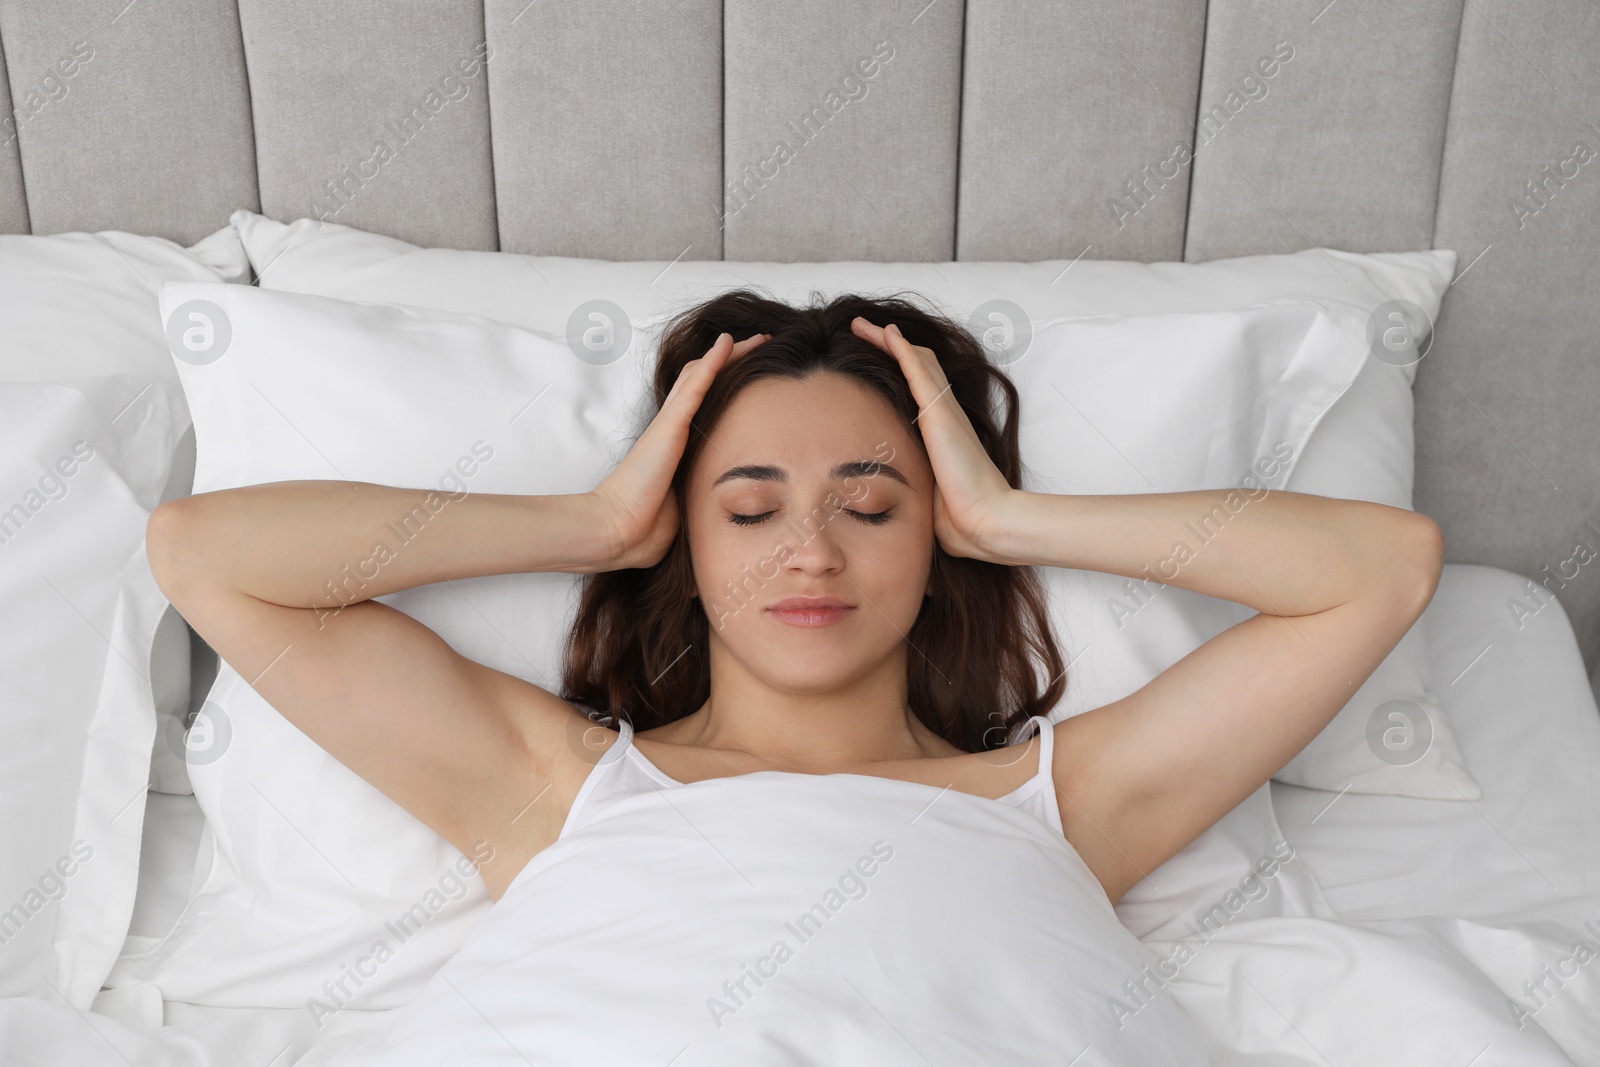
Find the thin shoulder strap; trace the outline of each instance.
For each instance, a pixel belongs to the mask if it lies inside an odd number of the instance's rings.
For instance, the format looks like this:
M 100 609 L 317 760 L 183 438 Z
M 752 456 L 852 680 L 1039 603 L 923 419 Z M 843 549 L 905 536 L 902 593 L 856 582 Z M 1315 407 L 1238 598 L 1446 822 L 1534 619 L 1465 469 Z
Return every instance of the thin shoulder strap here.
M 1027 720 L 1034 725 L 1041 743 L 1037 776 L 1044 779 L 1053 786 L 1053 760 L 1054 732 L 1053 725 L 1046 716 L 1036 715 Z
M 1027 723 L 1033 725 L 1040 739 L 1039 764 L 1033 780 L 1038 783 L 1038 792 L 1042 799 L 1046 820 L 1058 832 L 1065 834 L 1053 773 L 1054 725 L 1046 716 L 1037 715 L 1030 718 Z
M 619 718 L 618 725 L 619 737 L 596 762 L 586 776 L 570 807 L 557 838 L 565 837 L 569 830 L 577 824 L 579 815 L 604 775 L 621 759 L 632 744 L 633 729 L 627 720 Z
M 1050 778 L 1052 774 L 1054 732 L 1051 723 L 1047 717 L 1042 715 L 1035 715 L 1021 723 L 1014 729 L 1012 738 L 1008 742 L 1008 747 L 1026 743 L 1030 738 L 1030 732 L 1037 733 L 1041 742 L 1039 761 L 1035 778 Z
M 568 701 L 569 705 L 576 711 L 590 721 L 593 727 L 604 729 L 614 721 L 619 734 L 618 740 L 612 744 L 595 766 L 605 766 L 618 760 L 631 744 L 634 732 L 630 722 L 624 717 L 605 715 L 596 718 L 600 714 L 584 705 L 573 701 Z
M 632 745 L 634 731 L 629 721 L 625 719 L 617 719 L 619 737 L 601 758 L 600 763 L 607 764 L 621 758 L 626 749 Z

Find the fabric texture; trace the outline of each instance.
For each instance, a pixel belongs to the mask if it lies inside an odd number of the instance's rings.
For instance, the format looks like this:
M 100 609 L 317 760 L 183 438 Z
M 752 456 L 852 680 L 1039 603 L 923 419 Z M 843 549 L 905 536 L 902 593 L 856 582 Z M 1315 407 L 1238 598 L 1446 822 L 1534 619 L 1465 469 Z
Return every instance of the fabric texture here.
M 1170 997 L 1158 999 L 1124 1021 L 1107 1009 L 1107 997 L 1142 978 L 1153 957 L 1117 920 L 1101 886 L 1066 839 L 1028 812 L 952 790 L 869 776 L 763 772 L 632 794 L 536 856 L 483 918 L 469 941 L 372 1040 L 327 1061 L 331 1067 L 436 1063 L 445 1058 L 484 1064 L 645 1064 L 671 1061 L 743 1065 L 772 1061 L 808 1065 L 917 1065 L 935 1061 L 997 1064 L 1099 1062 L 1140 1067 L 1185 1067 L 1208 1062 L 1196 1026 Z M 616 1025 L 617 1004 L 628 1005 L 627 1025 Z
M 641 752 L 635 743 L 633 726 L 625 720 L 618 723 L 618 738 L 591 770 L 575 799 L 559 836 L 564 837 L 597 818 L 612 804 L 645 791 L 679 787 L 686 784 L 670 777 Z M 1052 773 L 1054 732 L 1045 716 L 1032 716 L 1011 745 L 1026 744 L 1035 736 L 1041 739 L 1037 770 L 1025 783 L 996 801 L 1033 815 L 1056 831 L 1064 834 Z
M 230 208 L 261 206 L 284 222 L 312 214 L 328 183 L 360 190 L 339 217 L 428 245 L 624 260 L 748 260 L 1053 261 L 1064 278 L 1097 259 L 1206 263 L 1220 257 L 1317 249 L 1330 282 L 1345 284 L 1336 250 L 1369 253 L 1428 247 L 1459 250 L 1462 275 L 1419 390 L 1420 508 L 1444 525 L 1450 561 L 1492 564 L 1532 576 L 1569 559 L 1600 504 L 1600 450 L 1580 447 L 1600 382 L 1593 344 L 1600 313 L 1586 283 L 1600 271 L 1600 203 L 1588 179 L 1600 141 L 1584 103 L 1600 96 L 1600 20 L 1589 0 L 1548 0 L 1534 8 L 1496 1 L 1399 0 L 1354 17 L 1353 7 L 1096 1 L 1058 7 L 884 8 L 814 4 L 800 20 L 784 9 L 683 0 L 655 19 L 611 1 L 564 8 L 509 0 L 415 8 L 222 1 L 194 11 L 144 3 L 90 16 L 76 5 L 23 0 L 0 6 L 1 103 L 16 128 L 0 134 L 0 232 L 116 229 L 191 241 L 216 228 Z M 377 143 L 479 43 L 493 49 L 486 91 L 448 102 L 389 159 Z M 1562 595 L 1592 672 L 1600 665 L 1600 589 L 1566 580 Z M 59 65 L 81 41 L 97 56 L 69 79 Z M 546 279 L 524 265 L 527 304 L 543 300 Z M 899 56 L 870 78 L 858 66 L 882 49 Z
M 1218 310 L 1283 299 L 1351 305 L 1370 316 L 1394 298 L 1411 302 L 1431 323 L 1452 275 L 1456 257 L 1448 251 L 1361 255 L 1325 250 L 1189 264 L 1082 261 L 1074 263 L 802 264 L 702 262 L 627 263 L 426 249 L 310 218 L 285 225 L 242 210 L 232 219 L 265 287 L 364 301 L 394 302 L 483 315 L 561 336 L 578 313 L 602 313 L 625 349 L 647 353 L 667 316 L 730 285 L 752 285 L 802 303 L 813 292 L 914 290 L 935 300 L 982 336 L 1005 339 L 1003 361 L 1049 423 L 1065 427 L 1061 437 L 1037 436 L 1031 463 L 1048 473 L 1070 448 L 1098 458 L 1099 476 L 1053 485 L 1055 491 L 1148 491 L 1172 447 L 1136 457 L 1132 469 L 1123 455 L 1151 430 L 1150 410 L 1133 409 L 1141 429 L 1098 433 L 1127 419 L 1090 413 L 1089 423 L 1058 405 L 1061 383 L 1038 373 L 1048 347 L 1049 323 L 1058 319 Z M 1410 629 L 1329 727 L 1279 773 L 1279 779 L 1317 788 L 1469 800 L 1480 795 L 1433 695 L 1422 623 Z M 1205 639 L 1245 617 L 1239 605 L 1174 590 L 1157 598 L 1108 576 L 1051 574 L 1057 593 L 1081 604 L 1070 700 L 1111 700 L 1126 694 Z M 1370 357 L 1297 454 L 1285 489 L 1411 508 L 1414 482 L 1413 363 Z M 1396 712 L 1409 724 L 1376 736 L 1413 742 L 1406 752 L 1369 744 L 1368 725 Z M 544 280 L 541 301 L 525 298 L 530 270 Z M 1197 487 L 1175 468 L 1176 481 L 1157 481 L 1163 490 Z M 1232 404 L 1213 381 L 1197 383 L 1220 405 Z M 1279 444 L 1276 438 L 1261 442 L 1263 460 Z M 1122 652 L 1114 669 L 1103 662 L 1111 649 Z M 1224 480 L 1243 478 L 1247 460 Z
M 0 993 L 60 996 L 77 1009 L 88 1009 L 124 944 L 136 889 L 145 791 L 156 777 L 151 753 L 178 737 L 164 767 L 182 772 L 181 733 L 161 730 L 190 699 L 185 627 L 171 617 L 143 553 L 146 520 L 166 490 L 189 415 L 160 324 L 152 284 L 175 280 L 219 281 L 230 241 L 238 270 L 246 265 L 228 229 L 202 256 L 164 239 L 117 233 L 0 236 L 0 601 L 6 606 L 0 656 L 0 705 L 9 741 L 0 747 L 0 906 L 6 918 L 0 933 Z
M 228 345 L 175 360 L 194 416 L 198 449 L 195 491 L 286 479 L 335 477 L 441 489 L 440 500 L 467 492 L 566 493 L 588 490 L 616 462 L 638 400 L 639 363 L 598 364 L 577 358 L 564 340 L 473 316 L 219 284 L 164 289 L 167 321 L 213 323 L 195 343 Z M 166 940 L 129 944 L 111 984 L 155 983 L 170 1000 L 243 1006 L 300 1004 L 307 988 L 372 947 L 372 932 L 419 900 L 462 857 L 441 838 L 319 749 L 225 665 L 209 694 L 206 714 L 228 746 L 212 753 L 189 747 L 190 777 L 213 833 L 193 904 Z M 1050 327 L 1051 345 L 1023 362 L 1029 373 L 1097 381 L 1115 403 L 1136 392 L 1147 401 L 1125 419 L 1133 462 L 1177 484 L 1229 483 L 1279 434 L 1299 444 L 1358 372 L 1362 352 L 1342 343 L 1349 321 L 1317 307 L 1291 302 L 1225 311 L 1059 322 Z M 462 654 L 550 689 L 559 675 L 559 644 L 571 620 L 573 575 L 498 575 L 402 591 L 384 599 L 434 629 Z M 1266 785 L 1119 902 L 1119 915 L 1138 934 L 1176 923 L 1221 894 L 1282 842 Z M 488 900 L 475 880 L 451 898 L 439 898 L 422 933 L 352 996 L 357 1008 L 398 1007 L 456 947 Z M 1040 415 L 1024 449 L 1027 465 L 1043 469 L 1045 456 L 1067 457 L 1069 478 L 1099 477 L 1102 443 L 1082 421 Z M 1253 909 L 1275 913 L 1331 915 L 1308 868 L 1290 864 Z M 1079 693 L 1141 685 L 1141 652 L 1107 642 L 1098 679 L 1085 675 Z M 1179 615 L 1158 627 L 1150 614 L 1140 640 L 1159 640 L 1158 655 L 1183 655 L 1199 639 Z M 1162 446 L 1172 427 L 1216 424 L 1215 447 L 1204 453 Z M 1106 468 L 1131 490 L 1135 472 Z M 1092 404 L 1091 420 L 1104 425 L 1108 416 Z
M 14 94 L 0 142 L 16 137 L 15 145 L 0 148 L 0 205 L 6 200 L 6 154 L 19 150 L 31 234 L 45 235 L 79 231 L 117 230 L 190 244 L 217 230 L 235 208 L 260 206 L 256 190 L 256 154 L 249 86 L 236 3 L 224 2 L 193 8 L 140 4 L 93 11 L 73 5 L 28 2 L 0 4 L 0 33 Z

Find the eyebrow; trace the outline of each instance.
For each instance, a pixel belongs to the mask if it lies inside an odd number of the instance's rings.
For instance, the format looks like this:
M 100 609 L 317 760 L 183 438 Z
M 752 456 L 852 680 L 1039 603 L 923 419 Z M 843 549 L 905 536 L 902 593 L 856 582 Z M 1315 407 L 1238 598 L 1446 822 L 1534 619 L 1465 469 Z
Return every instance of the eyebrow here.
M 836 465 L 829 473 L 836 481 L 852 477 L 867 477 L 882 474 L 909 487 L 910 483 L 903 473 L 890 464 L 878 461 L 851 461 Z M 725 482 L 738 479 L 747 479 L 761 481 L 786 482 L 789 476 L 784 468 L 769 464 L 746 464 L 733 467 L 721 474 L 712 484 L 713 488 Z

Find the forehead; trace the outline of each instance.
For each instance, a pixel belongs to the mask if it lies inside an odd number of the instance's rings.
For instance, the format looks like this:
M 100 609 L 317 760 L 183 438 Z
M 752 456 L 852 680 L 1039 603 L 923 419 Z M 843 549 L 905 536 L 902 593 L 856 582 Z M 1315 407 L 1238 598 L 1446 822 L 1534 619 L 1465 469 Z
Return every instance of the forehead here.
M 845 461 L 892 458 L 892 462 L 916 485 L 919 469 L 927 465 L 919 444 L 886 399 L 874 389 L 838 374 L 820 373 L 805 379 L 764 379 L 742 390 L 724 413 L 698 457 L 696 476 L 713 479 L 730 467 L 747 464 L 776 464 L 803 476 L 826 471 Z

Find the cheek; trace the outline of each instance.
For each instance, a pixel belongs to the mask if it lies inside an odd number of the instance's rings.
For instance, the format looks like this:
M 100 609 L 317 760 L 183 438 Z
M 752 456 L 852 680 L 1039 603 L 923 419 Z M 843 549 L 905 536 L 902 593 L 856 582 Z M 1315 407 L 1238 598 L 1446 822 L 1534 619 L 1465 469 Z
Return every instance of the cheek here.
M 764 587 L 778 576 L 784 556 L 773 552 L 774 537 L 753 541 L 750 532 L 725 522 L 720 516 L 702 523 L 692 519 L 689 525 L 689 551 L 696 590 L 713 631 L 725 632 L 742 624 L 759 610 L 756 606 L 768 593 Z
M 894 533 L 863 534 L 851 548 L 848 572 L 852 582 L 898 624 L 908 610 L 913 618 L 920 607 L 932 561 L 934 542 L 931 527 L 900 523 Z M 900 610 L 891 610 L 889 605 L 896 605 Z

